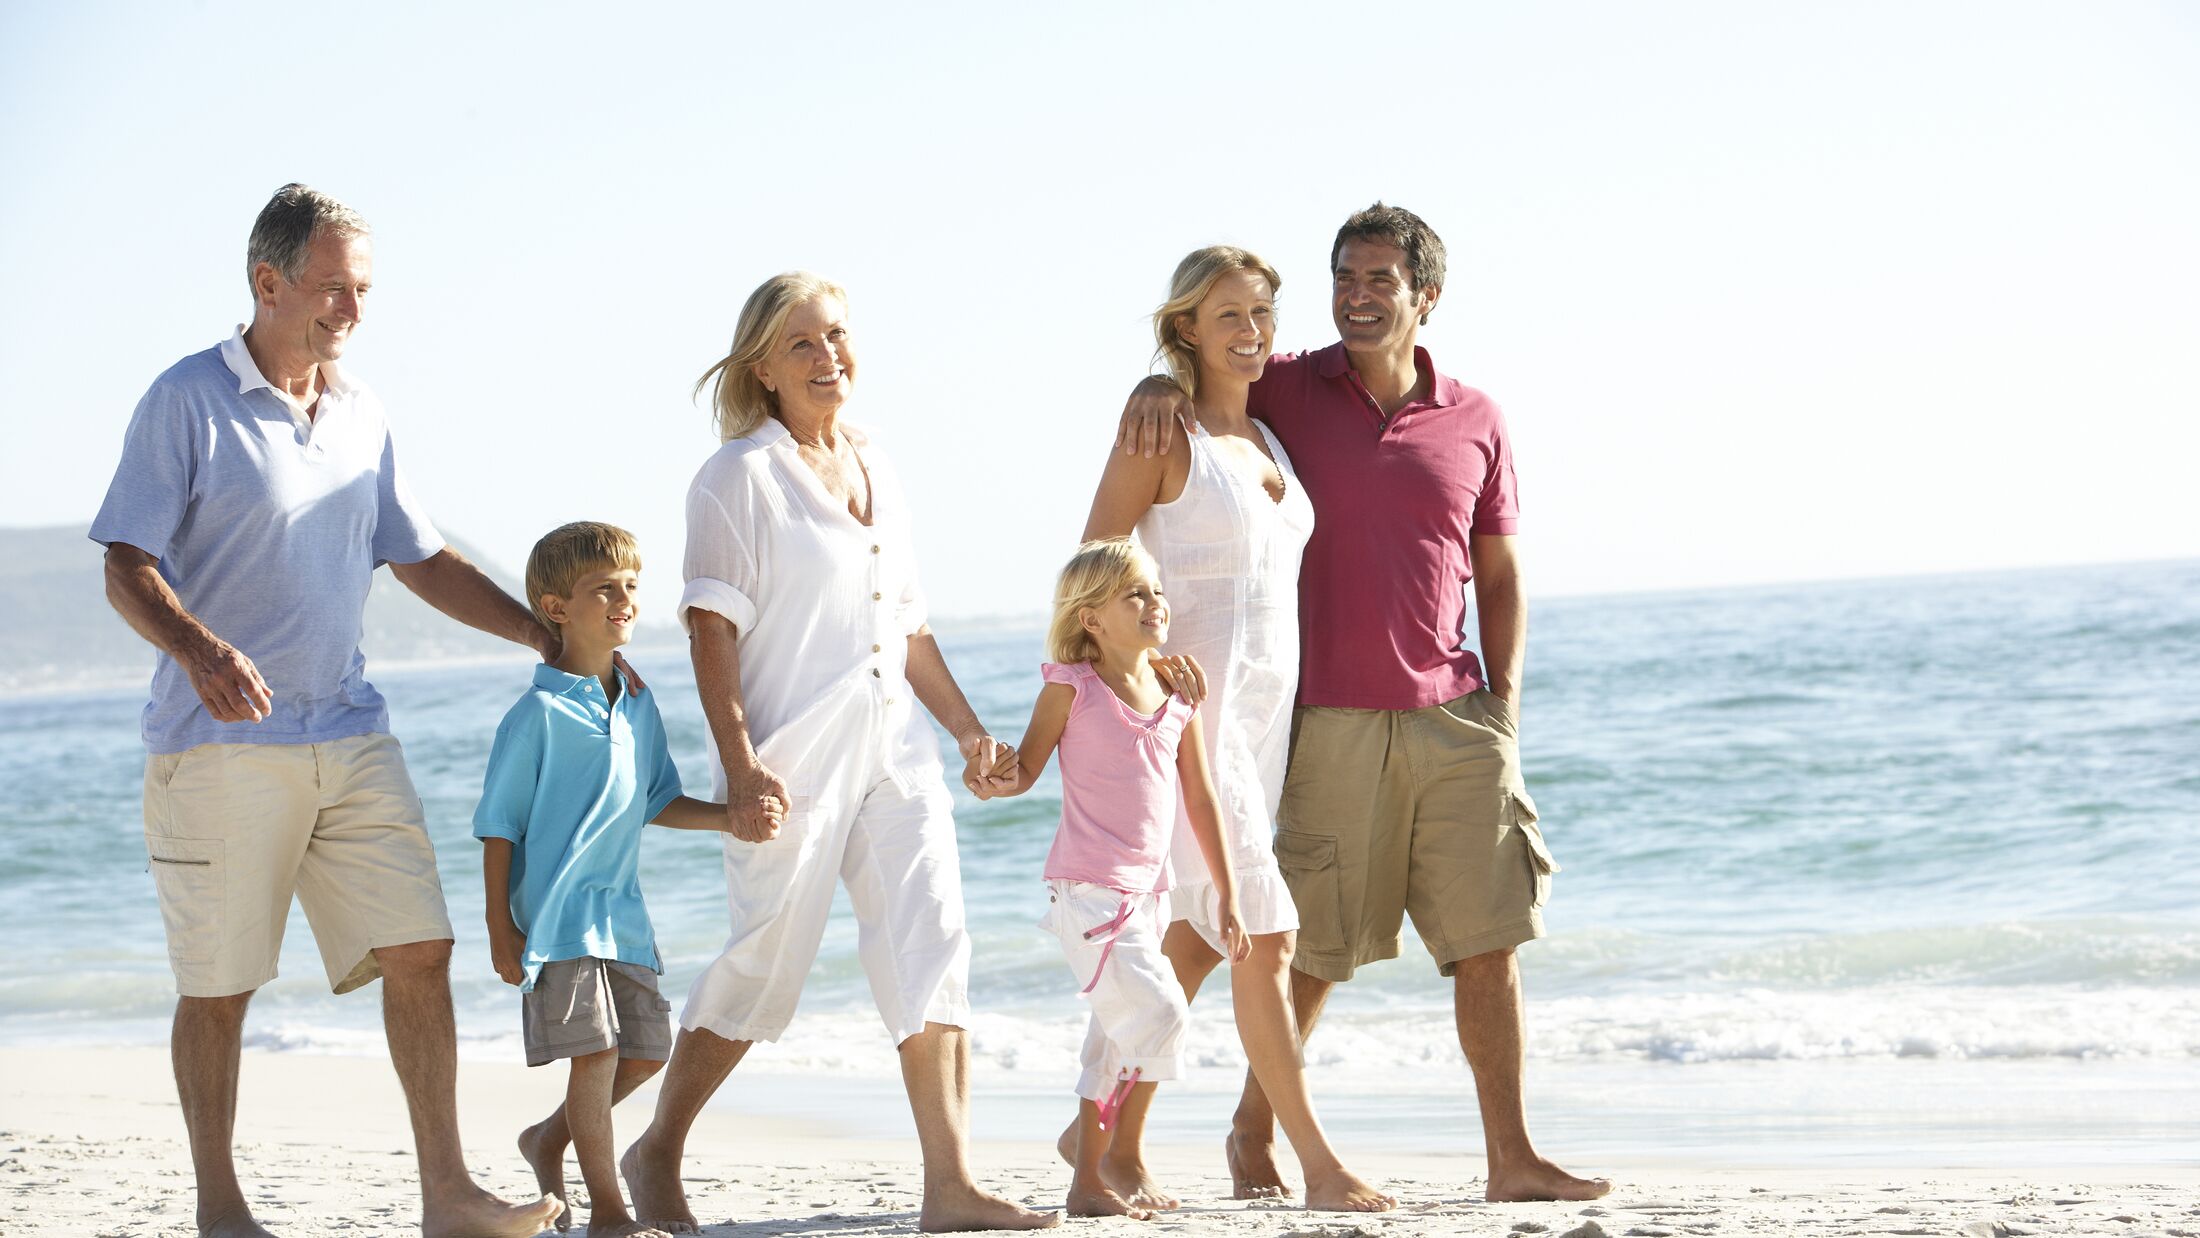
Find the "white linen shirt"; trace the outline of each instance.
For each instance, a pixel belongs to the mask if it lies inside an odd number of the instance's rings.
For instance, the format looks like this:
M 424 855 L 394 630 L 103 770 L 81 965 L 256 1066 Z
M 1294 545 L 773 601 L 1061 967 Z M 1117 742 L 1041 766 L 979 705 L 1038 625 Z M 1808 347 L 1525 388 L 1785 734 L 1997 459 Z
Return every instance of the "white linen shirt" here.
M 735 625 L 743 696 L 752 742 L 759 746 L 852 676 L 866 680 L 874 701 L 893 718 L 921 728 L 924 721 L 908 713 L 913 698 L 905 677 L 907 638 L 923 628 L 927 612 L 917 579 L 907 502 L 890 461 L 862 430 L 841 423 L 869 476 L 873 524 L 860 524 L 800 457 L 797 443 L 780 422 L 770 418 L 748 436 L 726 442 L 699 470 L 686 498 L 685 586 L 677 611 L 684 626 L 693 608 L 719 613 Z M 715 743 L 710 746 L 714 772 L 722 786 Z

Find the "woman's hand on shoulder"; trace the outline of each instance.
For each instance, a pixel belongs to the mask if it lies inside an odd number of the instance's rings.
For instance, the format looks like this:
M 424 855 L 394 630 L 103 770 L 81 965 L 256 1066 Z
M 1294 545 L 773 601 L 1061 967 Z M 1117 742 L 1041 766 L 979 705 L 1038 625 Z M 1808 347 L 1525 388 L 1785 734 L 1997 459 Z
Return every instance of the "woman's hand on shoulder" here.
M 1203 701 L 1208 691 L 1205 673 L 1196 658 L 1189 655 L 1164 655 L 1156 653 L 1149 656 L 1149 662 L 1165 688 L 1181 697 L 1189 704 L 1196 707 Z
M 784 782 L 759 762 L 752 761 L 745 769 L 728 769 L 728 789 L 726 799 L 726 831 L 745 842 L 760 843 L 771 841 L 778 836 L 787 814 L 790 798 Z

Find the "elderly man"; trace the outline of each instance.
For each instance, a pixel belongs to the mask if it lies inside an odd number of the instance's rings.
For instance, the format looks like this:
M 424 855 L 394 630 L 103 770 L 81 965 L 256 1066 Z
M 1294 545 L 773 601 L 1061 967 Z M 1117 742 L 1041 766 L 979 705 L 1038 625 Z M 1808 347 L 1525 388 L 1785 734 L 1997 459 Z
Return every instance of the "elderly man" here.
M 1302 1039 L 1310 1034 L 1331 988 L 1366 963 L 1398 956 L 1405 914 L 1454 990 L 1457 1036 L 1476 1082 L 1488 1161 L 1489 1200 L 1596 1199 L 1611 1183 L 1573 1176 L 1537 1153 L 1528 1137 L 1522 1093 L 1524 1023 L 1514 947 L 1543 935 L 1541 909 L 1555 868 L 1521 778 L 1517 737 L 1527 618 L 1514 549 L 1517 515 L 1511 446 L 1501 414 L 1487 397 L 1439 372 L 1416 336 L 1442 295 L 1446 252 L 1436 233 L 1414 213 L 1379 203 L 1348 218 L 1332 243 L 1332 312 L 1340 343 L 1312 353 L 1274 358 L 1251 391 L 1248 412 L 1270 425 L 1291 455 L 1316 515 L 1300 574 L 1302 661 L 1292 746 L 1278 817 L 1275 852 L 1302 918 L 1293 963 L 1293 1003 Z M 1250 1074 L 1227 1148 L 1239 1198 L 1288 1193 L 1273 1162 L 1273 1113 Z M 1167 449 L 1178 417 L 1192 418 L 1191 402 L 1164 379 L 1147 379 L 1134 391 L 1119 431 L 1124 451 Z M 1483 664 L 1465 640 L 1465 589 L 1472 586 Z
M 107 595 L 129 624 L 160 651 L 144 721 L 146 842 L 179 993 L 171 1052 L 196 1173 L 201 1234 L 263 1236 L 239 1187 L 231 1152 L 243 1017 L 254 990 L 273 978 L 292 894 L 302 900 L 334 992 L 347 992 L 382 977 L 386 1035 L 414 1128 L 428 1235 L 530 1235 L 558 1215 L 555 1198 L 514 1206 L 476 1187 L 462 1161 L 455 1109 L 455 1033 L 447 976 L 452 937 L 423 815 L 380 696 L 365 679 L 358 644 L 374 568 L 385 562 L 408 587 L 455 619 L 554 656 L 556 640 L 480 571 L 444 544 L 399 474 L 381 404 L 336 363 L 361 319 L 372 276 L 368 226 L 339 201 L 295 183 L 281 188 L 256 219 L 247 250 L 254 317 L 225 343 L 185 358 L 158 377 L 133 414 L 119 467 L 89 536 L 106 546 Z

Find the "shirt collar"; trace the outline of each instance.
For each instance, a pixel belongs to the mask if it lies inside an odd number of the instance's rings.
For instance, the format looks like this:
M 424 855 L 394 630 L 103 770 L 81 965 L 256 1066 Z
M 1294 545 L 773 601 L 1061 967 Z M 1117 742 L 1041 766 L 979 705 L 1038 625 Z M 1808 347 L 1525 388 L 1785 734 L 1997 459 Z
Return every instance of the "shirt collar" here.
M 1465 389 L 1456 381 L 1438 371 L 1425 347 L 1415 345 L 1416 369 L 1431 375 L 1431 396 L 1428 403 L 1440 407 L 1454 406 L 1465 402 Z M 1351 369 L 1348 351 L 1341 342 L 1316 353 L 1319 376 L 1327 379 L 1343 378 Z
M 533 681 L 535 686 L 551 693 L 587 699 L 599 706 L 608 708 L 608 701 L 600 681 L 593 676 L 576 676 L 544 662 L 536 667 Z M 631 691 L 622 693 L 622 701 L 631 695 Z
M 245 325 L 239 323 L 231 336 L 220 345 L 220 355 L 238 382 L 239 395 L 260 388 L 268 389 L 284 402 L 297 420 L 306 420 L 304 408 L 293 399 L 288 392 L 269 381 L 260 370 L 251 355 L 244 339 Z M 356 385 L 334 362 L 323 362 L 318 366 L 326 394 L 349 396 Z

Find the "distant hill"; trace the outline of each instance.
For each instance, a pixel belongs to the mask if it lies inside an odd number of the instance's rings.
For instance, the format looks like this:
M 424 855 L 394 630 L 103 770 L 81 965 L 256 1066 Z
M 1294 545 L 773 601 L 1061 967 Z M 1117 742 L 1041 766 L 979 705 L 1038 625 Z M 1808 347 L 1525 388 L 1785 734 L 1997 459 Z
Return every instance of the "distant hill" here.
M 144 685 L 150 678 L 155 652 L 123 622 L 106 601 L 101 547 L 87 538 L 88 525 L 0 530 L 0 605 L 7 613 L 44 616 L 13 663 L 0 665 L 0 694 Z M 391 664 L 512 656 L 515 646 L 447 619 L 401 585 L 387 570 L 377 572 L 365 613 L 363 648 L 371 672 Z M 450 544 L 516 597 L 522 586 L 461 539 L 445 534 Z

